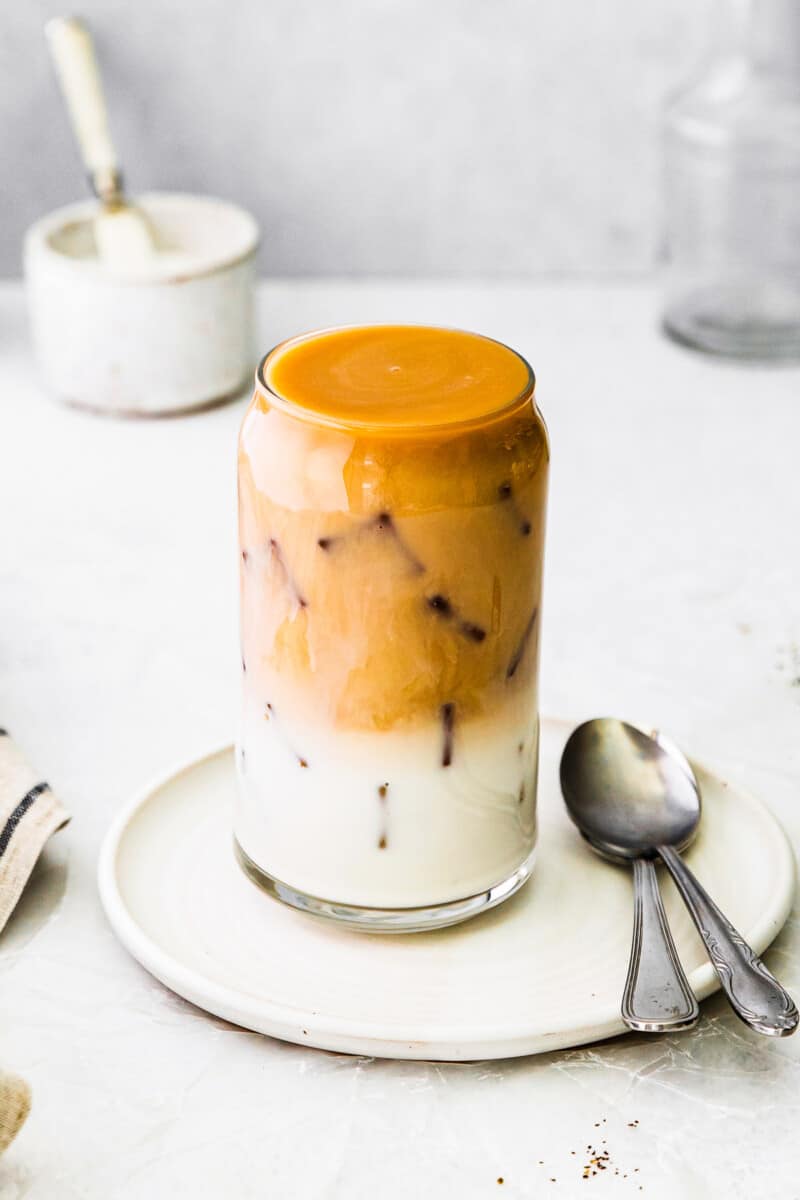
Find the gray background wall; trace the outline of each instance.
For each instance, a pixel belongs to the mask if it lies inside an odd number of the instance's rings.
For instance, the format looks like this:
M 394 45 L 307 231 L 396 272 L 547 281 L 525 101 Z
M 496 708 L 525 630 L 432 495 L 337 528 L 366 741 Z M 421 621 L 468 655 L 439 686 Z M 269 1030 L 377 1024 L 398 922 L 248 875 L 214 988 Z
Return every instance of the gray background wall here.
M 557 272 L 635 272 L 649 269 L 658 253 L 658 112 L 664 97 L 686 74 L 708 39 L 711 0 L 194 0 L 79 0 L 98 40 L 115 132 L 131 187 L 210 191 L 250 206 L 264 226 L 262 269 L 274 274 L 405 274 L 517 276 Z M 18 273 L 21 231 L 39 214 L 84 195 L 82 175 L 45 49 L 42 23 L 65 8 L 50 0 L 9 0 L 0 19 L 0 121 L 3 141 L 0 186 L 0 275 Z

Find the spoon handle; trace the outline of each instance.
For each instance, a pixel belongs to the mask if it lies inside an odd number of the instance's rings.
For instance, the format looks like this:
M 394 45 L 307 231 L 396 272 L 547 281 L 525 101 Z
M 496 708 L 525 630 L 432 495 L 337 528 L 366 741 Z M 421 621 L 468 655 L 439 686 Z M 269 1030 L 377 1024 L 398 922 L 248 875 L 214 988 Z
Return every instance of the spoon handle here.
M 788 1036 L 796 1030 L 798 1023 L 798 1010 L 792 998 L 771 974 L 749 946 L 721 912 L 674 849 L 667 846 L 660 846 L 658 852 L 669 871 L 692 917 L 733 1009 L 744 1022 L 756 1031 L 767 1036 Z
M 106 105 L 92 36 L 86 25 L 77 17 L 56 17 L 47 22 L 45 30 L 51 54 L 84 164 L 88 172 L 92 186 L 99 198 L 111 201 L 121 192 L 121 179 L 117 157 L 110 134 Z
M 696 1022 L 699 1012 L 697 1002 L 681 966 L 669 928 L 660 893 L 654 862 L 647 859 L 636 859 L 633 863 L 634 889 L 634 919 L 630 961 L 622 1003 L 622 1019 L 628 1027 L 639 1032 L 658 1033 L 689 1028 Z

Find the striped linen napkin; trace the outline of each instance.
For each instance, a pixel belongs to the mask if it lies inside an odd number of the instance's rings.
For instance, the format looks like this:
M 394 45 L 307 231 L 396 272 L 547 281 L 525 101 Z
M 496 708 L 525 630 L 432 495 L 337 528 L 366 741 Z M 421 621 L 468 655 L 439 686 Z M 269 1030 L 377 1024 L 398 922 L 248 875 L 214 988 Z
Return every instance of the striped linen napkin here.
M 39 856 L 48 838 L 70 820 L 69 815 L 55 795 L 30 766 L 5 730 L 0 729 L 0 931 L 4 927 L 20 896 Z
M 0 931 L 3 929 L 25 886 L 36 862 L 48 838 L 69 821 L 70 817 L 47 783 L 41 780 L 13 742 L 6 730 L 0 728 Z M 31 1100 L 30 1088 L 26 1081 L 15 1075 L 0 1070 L 0 1155 L 17 1135 L 29 1112 Z

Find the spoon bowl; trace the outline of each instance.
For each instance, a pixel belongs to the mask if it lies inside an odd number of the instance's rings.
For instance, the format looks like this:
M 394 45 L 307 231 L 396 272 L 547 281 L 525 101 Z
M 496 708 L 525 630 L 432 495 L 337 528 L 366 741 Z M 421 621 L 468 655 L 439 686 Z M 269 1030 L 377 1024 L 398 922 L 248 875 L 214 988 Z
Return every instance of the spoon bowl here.
M 614 718 L 599 718 L 582 724 L 572 733 L 564 749 L 560 768 L 562 792 L 571 818 L 594 849 L 614 862 L 627 862 L 640 857 L 656 858 L 659 846 L 668 845 L 682 851 L 696 835 L 701 815 L 701 797 L 693 770 L 681 751 L 658 731 L 649 732 Z

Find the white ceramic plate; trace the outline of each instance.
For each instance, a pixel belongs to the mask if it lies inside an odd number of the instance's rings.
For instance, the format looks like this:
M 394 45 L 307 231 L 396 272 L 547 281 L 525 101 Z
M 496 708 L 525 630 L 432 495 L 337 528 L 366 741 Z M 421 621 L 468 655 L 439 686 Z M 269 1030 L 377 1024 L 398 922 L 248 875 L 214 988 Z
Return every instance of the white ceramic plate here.
M 629 872 L 600 862 L 583 844 L 565 814 L 558 787 L 558 762 L 569 726 L 545 720 L 542 732 L 539 854 L 533 877 L 517 896 L 496 909 L 459 926 L 424 934 L 379 936 L 351 933 L 288 909 L 259 892 L 233 860 L 229 807 L 235 786 L 233 749 L 227 748 L 184 767 L 141 794 L 117 819 L 104 842 L 99 869 L 100 894 L 112 927 L 131 954 L 164 984 L 205 1010 L 243 1026 L 284 1040 L 338 1051 L 396 1058 L 458 1060 L 516 1056 L 576 1045 L 625 1032 L 618 1015 L 631 933 L 632 899 Z M 794 889 L 794 860 L 786 837 L 766 807 L 698 767 L 704 807 L 701 833 L 686 857 L 702 882 L 759 953 L 771 942 L 789 915 Z M 684 966 L 699 999 L 716 990 L 718 983 L 688 916 L 669 882 L 662 877 L 668 914 Z

